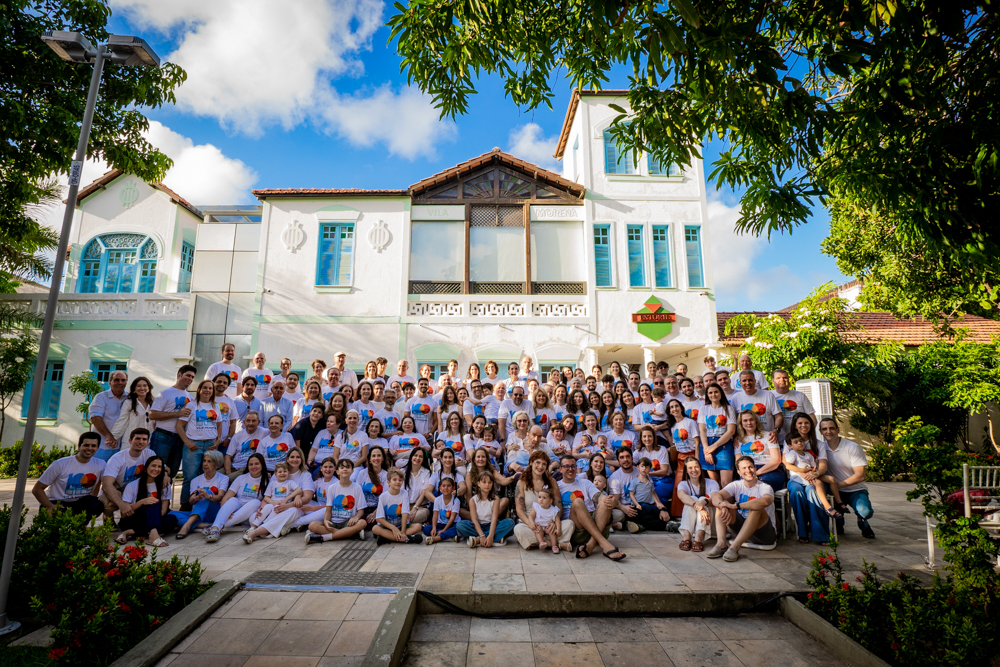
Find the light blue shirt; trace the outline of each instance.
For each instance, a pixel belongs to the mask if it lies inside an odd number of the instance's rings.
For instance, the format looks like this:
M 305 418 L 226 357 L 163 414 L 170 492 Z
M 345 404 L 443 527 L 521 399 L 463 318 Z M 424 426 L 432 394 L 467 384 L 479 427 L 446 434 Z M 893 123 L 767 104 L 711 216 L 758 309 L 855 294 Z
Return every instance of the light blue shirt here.
M 275 400 L 272 394 L 259 400 L 259 406 L 257 409 L 260 415 L 262 427 L 267 427 L 268 421 L 273 415 L 280 414 L 284 420 L 284 430 L 289 429 L 292 425 L 293 403 L 290 399 L 283 395 L 279 402 Z

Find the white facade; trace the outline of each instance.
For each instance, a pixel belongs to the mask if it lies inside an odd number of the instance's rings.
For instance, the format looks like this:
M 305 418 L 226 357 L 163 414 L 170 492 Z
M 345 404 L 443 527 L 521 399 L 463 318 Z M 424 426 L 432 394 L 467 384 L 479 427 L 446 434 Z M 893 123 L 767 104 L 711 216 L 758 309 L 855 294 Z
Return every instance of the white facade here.
M 56 337 L 66 361 L 59 414 L 39 430 L 39 443 L 74 440 L 82 425 L 73 407 L 80 401 L 65 388 L 70 376 L 91 367 L 91 348 L 105 342 L 129 347 L 128 376 L 148 375 L 158 392 L 172 382 L 176 367 L 190 359 L 203 370 L 216 359 L 223 340 L 236 342 L 241 366 L 259 349 L 275 370 L 281 357 L 291 358 L 293 369 L 306 369 L 315 357 L 330 363 L 336 350 L 348 350 L 348 365 L 356 368 L 379 356 L 408 360 L 414 376 L 417 363 L 458 360 L 461 375 L 470 364 L 495 360 L 502 366 L 527 354 L 539 365 L 606 365 L 612 360 L 631 365 L 651 360 L 687 363 L 693 372 L 717 340 L 703 168 L 699 160 L 683 173 L 669 176 L 650 175 L 645 156 L 635 174 L 607 174 L 603 133 L 616 114 L 608 104 L 626 104 L 625 99 L 584 93 L 576 97 L 563 131 L 561 177 L 495 150 L 400 191 L 259 190 L 260 219 L 205 215 L 165 189 L 122 174 L 86 192 L 73 230 L 71 259 Z M 157 241 L 157 274 L 154 293 L 78 295 L 85 250 L 94 237 L 112 233 L 145 234 Z M 669 333 L 655 340 L 642 335 L 631 317 L 653 296 L 676 318 Z M 689 235 L 698 238 L 700 285 L 689 284 Z M 194 246 L 190 293 L 177 294 L 179 283 L 184 289 L 182 246 Z M 608 265 L 598 274 L 594 230 L 607 237 Z M 341 235 L 335 276 L 325 263 L 335 235 Z M 474 182 L 497 194 L 492 201 L 471 196 Z M 22 414 L 19 401 L 8 408 L 8 426 Z M 12 444 L 22 429 L 7 427 L 2 444 Z M 18 295 L 43 309 L 43 295 Z M 495 216 L 496 223 L 480 224 L 483 212 Z

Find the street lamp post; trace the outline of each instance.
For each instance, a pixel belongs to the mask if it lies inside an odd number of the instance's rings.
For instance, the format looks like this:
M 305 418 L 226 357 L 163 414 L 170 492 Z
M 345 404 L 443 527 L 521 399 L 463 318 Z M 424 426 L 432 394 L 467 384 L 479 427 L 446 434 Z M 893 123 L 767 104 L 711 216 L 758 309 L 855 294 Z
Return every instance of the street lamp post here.
M 7 617 L 7 604 L 23 501 L 43 384 L 51 338 L 81 174 L 86 154 L 104 63 L 108 60 L 115 64 L 159 67 L 159 58 L 144 40 L 138 37 L 114 35 L 109 37 L 108 43 L 94 47 L 86 37 L 76 32 L 55 31 L 43 33 L 41 39 L 65 61 L 77 63 L 93 63 L 93 70 L 76 153 L 69 172 L 69 187 L 58 249 L 55 256 L 44 321 L 39 341 L 39 348 L 29 402 L 17 477 L 0 576 L 0 636 L 14 631 L 21 625 Z

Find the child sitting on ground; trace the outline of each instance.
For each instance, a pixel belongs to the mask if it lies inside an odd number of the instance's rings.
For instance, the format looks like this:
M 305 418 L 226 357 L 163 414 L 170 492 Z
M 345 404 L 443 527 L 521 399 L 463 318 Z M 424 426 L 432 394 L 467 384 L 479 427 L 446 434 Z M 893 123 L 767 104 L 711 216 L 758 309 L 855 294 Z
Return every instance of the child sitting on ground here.
M 293 505 L 294 501 L 304 494 L 302 488 L 289 478 L 290 466 L 285 462 L 275 463 L 274 474 L 267 487 L 264 498 L 259 509 L 250 520 L 251 528 L 246 530 L 242 539 L 247 544 L 251 544 L 253 540 L 259 537 L 277 537 L 287 534 L 295 521 L 302 516 L 301 510 Z
M 350 459 L 341 459 L 337 465 L 338 482 L 325 488 L 324 494 L 326 504 L 323 521 L 314 521 L 309 524 L 305 539 L 306 544 L 320 543 L 336 539 L 344 539 L 357 535 L 360 540 L 365 540 L 364 530 L 366 523 L 364 517 L 366 501 L 362 487 L 350 479 L 355 467 Z M 325 459 L 321 468 L 328 468 L 332 463 L 332 459 Z
M 644 532 L 648 524 L 657 529 L 665 529 L 665 524 L 660 528 L 659 523 L 666 523 L 660 513 L 668 511 L 655 492 L 654 482 L 649 474 L 652 468 L 652 461 L 646 457 L 641 457 L 637 464 L 639 475 L 638 479 L 634 482 L 630 491 L 630 496 L 633 506 L 640 508 L 639 522 L 631 521 L 626 521 L 625 526 L 630 533 Z
M 425 535 L 425 544 L 430 545 L 443 540 L 457 540 L 457 529 L 456 522 L 458 518 L 460 506 L 459 498 L 455 495 L 456 485 L 454 478 L 445 476 L 439 482 L 440 495 L 436 497 L 434 501 L 431 522 L 422 528 Z
M 534 524 L 534 532 L 539 544 L 539 549 L 543 550 L 551 546 L 553 553 L 560 553 L 558 542 L 561 530 L 559 514 L 559 508 L 553 505 L 553 497 L 551 492 L 547 487 L 538 492 L 538 500 L 532 504 L 530 515 L 531 520 Z M 545 540 L 547 535 L 550 541 Z
M 839 487 L 833 476 L 828 474 L 816 477 L 812 482 L 808 481 L 802 476 L 804 473 L 815 472 L 817 468 L 817 461 L 811 452 L 805 449 L 805 438 L 799 433 L 793 433 L 788 436 L 787 442 L 788 446 L 784 454 L 785 467 L 789 472 L 791 479 L 805 486 L 813 486 L 819 499 L 828 515 L 835 518 L 842 516 L 829 502 L 824 487 L 824 482 L 829 486 L 838 507 L 842 504 L 839 492 Z M 800 540 L 800 542 L 808 543 L 808 540 Z
M 404 474 L 399 468 L 393 467 L 388 471 L 387 482 L 389 488 L 381 494 L 376 512 L 376 523 L 371 530 L 376 536 L 379 545 L 391 542 L 408 543 L 418 543 L 422 541 L 419 533 L 423 532 L 421 523 L 409 523 L 410 506 L 407 493 L 403 490 Z

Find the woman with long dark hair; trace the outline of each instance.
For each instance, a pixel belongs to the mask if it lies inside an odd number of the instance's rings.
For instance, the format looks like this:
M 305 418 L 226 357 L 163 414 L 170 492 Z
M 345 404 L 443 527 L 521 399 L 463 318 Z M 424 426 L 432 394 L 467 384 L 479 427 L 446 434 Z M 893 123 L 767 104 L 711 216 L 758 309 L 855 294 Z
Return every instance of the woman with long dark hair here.
M 431 484 L 431 475 L 430 458 L 422 448 L 412 450 L 404 470 L 404 491 L 408 494 L 410 505 L 410 517 L 412 522 L 423 523 L 430 518 L 430 510 L 423 505 L 427 502 L 433 503 L 433 490 Z
M 111 429 L 112 435 L 120 442 L 126 442 L 128 435 L 137 428 L 144 428 L 153 432 L 148 415 L 153 402 L 153 386 L 150 380 L 143 375 L 134 379 L 131 383 L 127 397 L 118 418 Z
M 177 519 L 169 513 L 171 490 L 166 480 L 165 469 L 162 459 L 156 455 L 146 461 L 145 468 L 141 476 L 126 486 L 121 497 L 123 501 L 130 504 L 133 511 L 131 515 L 122 517 L 120 524 L 123 531 L 116 540 L 119 544 L 124 544 L 132 537 L 148 537 L 150 545 L 154 547 L 165 547 L 169 544 L 160 536 L 172 532 L 177 526 Z
M 798 538 L 801 543 L 807 543 L 811 540 L 821 543 L 829 543 L 829 517 L 811 482 L 827 473 L 828 453 L 825 443 L 819 442 L 815 434 L 815 423 L 809 413 L 797 412 L 791 417 L 790 435 L 797 433 L 803 437 L 806 451 L 810 452 L 816 460 L 817 469 L 813 472 L 801 473 L 801 477 L 811 484 L 805 485 L 793 478 L 789 479 L 787 485 L 790 504 L 795 515 Z M 843 507 L 836 507 L 841 512 L 845 511 Z

